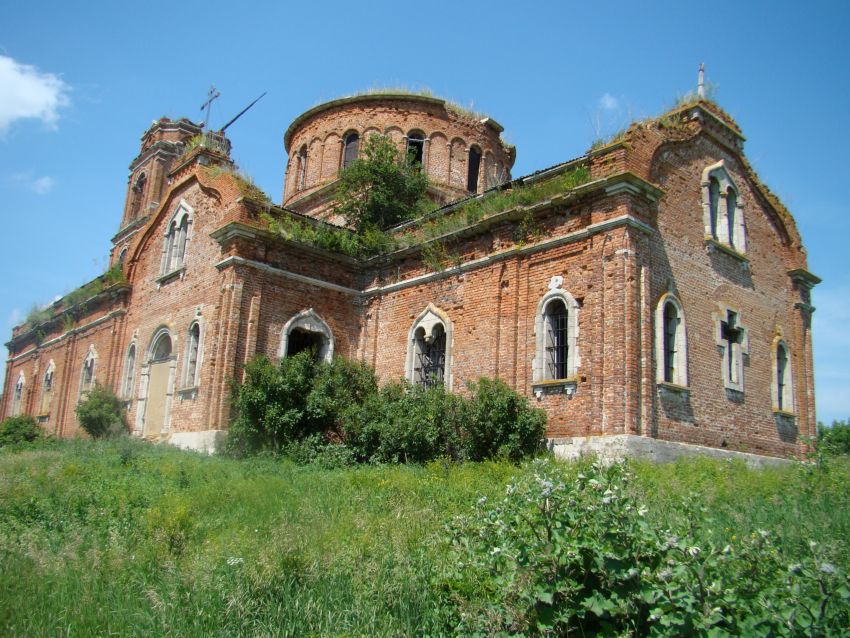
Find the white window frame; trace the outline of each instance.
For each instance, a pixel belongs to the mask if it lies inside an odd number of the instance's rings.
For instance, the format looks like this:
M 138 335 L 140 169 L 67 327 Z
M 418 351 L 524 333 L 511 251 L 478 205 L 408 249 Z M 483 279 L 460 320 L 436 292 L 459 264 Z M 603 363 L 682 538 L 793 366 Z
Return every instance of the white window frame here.
M 688 368 L 687 333 L 684 310 L 680 301 L 674 294 L 669 292 L 662 295 L 656 307 L 655 316 L 655 343 L 656 365 L 656 382 L 660 384 L 680 386 L 684 388 L 688 387 Z M 665 347 L 666 343 L 665 338 L 666 331 L 665 310 L 668 304 L 676 309 L 678 321 L 675 333 L 675 354 L 673 364 L 673 375 L 671 380 L 667 380 L 665 374 L 666 352 Z
M 124 372 L 122 378 L 122 386 L 121 384 L 122 397 L 127 400 L 132 399 L 135 382 L 135 370 L 138 354 L 138 349 L 135 341 L 132 341 L 128 347 L 125 355 Z
M 749 331 L 744 323 L 742 313 L 738 309 L 718 303 L 719 312 L 713 313 L 713 319 L 715 331 L 715 342 L 722 354 L 722 365 L 721 374 L 724 386 L 726 389 L 742 393 L 744 392 L 744 356 L 749 356 Z M 731 353 L 722 335 L 722 323 L 727 321 L 729 311 L 735 313 L 737 320 L 736 328 L 742 331 L 741 342 L 733 344 Z M 730 378 L 729 373 L 731 367 L 736 378 Z M 730 366 L 729 359 L 731 355 L 733 364 Z
M 543 296 L 538 304 L 535 319 L 535 335 L 536 339 L 535 356 L 532 363 L 532 378 L 534 383 L 559 382 L 575 382 L 581 363 L 581 359 L 578 345 L 580 308 L 578 303 L 568 291 L 560 289 L 563 279 L 559 276 L 554 276 L 550 284 L 550 291 Z M 556 299 L 562 301 L 567 309 L 567 342 L 568 346 L 567 361 L 567 377 L 563 379 L 552 379 L 547 368 L 546 354 L 548 335 L 546 310 L 549 304 Z
M 26 383 L 25 373 L 22 370 L 19 374 L 15 385 L 10 416 L 20 416 L 22 409 L 24 392 Z
M 445 334 L 446 345 L 444 358 L 443 381 L 445 389 L 451 391 L 453 384 L 453 357 L 452 353 L 453 347 L 453 325 L 446 312 L 429 302 L 427 307 L 416 317 L 408 333 L 405 373 L 406 379 L 412 384 L 418 384 L 416 363 L 417 347 L 417 331 L 421 328 L 426 336 L 433 336 L 436 326 L 441 326 Z
M 90 345 L 82 365 L 81 369 L 78 396 L 78 402 L 83 399 L 94 386 L 96 382 L 98 355 L 94 346 Z M 91 367 L 91 377 L 86 383 L 86 371 L 89 366 Z
M 183 389 L 189 389 L 196 388 L 199 386 L 203 347 L 204 332 L 204 327 L 200 319 L 196 319 L 191 322 L 187 331 L 185 353 L 185 359 L 183 377 Z M 198 335 L 197 340 L 193 339 L 192 331 L 197 325 Z M 193 347 L 195 357 L 194 370 L 191 369 L 191 361 Z
M 771 365 L 772 369 L 771 384 L 772 405 L 775 412 L 786 414 L 795 414 L 794 387 L 793 381 L 791 353 L 786 341 L 779 335 L 773 341 L 771 351 Z M 782 383 L 782 399 L 780 403 L 780 384 L 778 364 L 778 355 L 781 348 L 785 351 L 786 361 Z
M 52 358 L 49 362 L 44 374 L 42 377 L 42 384 L 41 395 L 38 408 L 39 416 L 49 414 L 53 398 L 53 390 L 55 382 L 55 364 Z M 49 392 L 47 383 L 48 377 L 50 380 L 50 387 Z M 49 400 L 46 406 L 45 404 L 45 400 Z
M 744 220 L 744 211 L 741 198 L 741 193 L 728 171 L 723 160 L 704 168 L 702 175 L 702 196 L 704 231 L 706 240 L 716 242 L 738 253 L 743 254 L 747 252 L 746 228 Z M 712 216 L 710 190 L 712 180 L 716 180 L 719 190 L 716 214 Z M 728 207 L 730 190 L 735 196 L 735 207 L 731 213 L 732 227 L 730 230 L 730 211 Z
M 194 210 L 185 200 L 181 200 L 175 212 L 168 221 L 164 235 L 160 273 L 165 276 L 183 269 L 185 265 L 192 233 Z

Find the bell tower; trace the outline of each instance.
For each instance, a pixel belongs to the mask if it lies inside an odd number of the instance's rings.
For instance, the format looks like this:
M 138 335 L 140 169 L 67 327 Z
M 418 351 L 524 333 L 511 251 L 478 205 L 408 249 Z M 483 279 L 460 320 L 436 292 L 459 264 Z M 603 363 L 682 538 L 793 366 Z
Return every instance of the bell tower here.
M 174 120 L 163 117 L 152 124 L 142 136 L 140 153 L 130 164 L 126 200 L 118 233 L 112 239 L 113 246 L 110 263 L 123 262 L 123 255 L 130 238 L 142 227 L 152 211 L 156 209 L 167 186 L 167 177 L 189 140 L 202 134 L 201 126 L 185 118 Z

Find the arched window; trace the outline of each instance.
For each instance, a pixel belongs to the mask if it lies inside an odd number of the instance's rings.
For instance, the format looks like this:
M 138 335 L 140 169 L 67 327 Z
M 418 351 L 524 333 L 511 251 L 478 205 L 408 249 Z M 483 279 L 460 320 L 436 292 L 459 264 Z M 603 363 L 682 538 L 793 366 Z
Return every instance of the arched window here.
M 92 345 L 89 350 L 84 360 L 81 372 L 79 394 L 78 398 L 83 399 L 93 387 L 96 380 L 96 370 L 97 354 Z
M 740 198 L 738 190 L 725 166 L 725 162 L 721 161 L 704 169 L 702 185 L 705 233 L 706 238 L 727 246 L 737 253 L 744 253 L 746 249 L 746 236 L 742 209 L 740 205 Z
M 23 399 L 23 395 L 25 384 L 25 377 L 23 372 L 21 372 L 16 383 L 13 396 L 11 416 L 17 416 L 21 414 Z
M 678 300 L 670 294 L 665 294 L 659 302 L 655 317 L 656 339 L 656 355 L 657 371 L 656 378 L 658 382 L 672 384 L 684 387 L 688 386 L 686 333 L 682 307 Z
M 451 388 L 451 376 L 450 372 L 452 327 L 445 313 L 430 304 L 414 323 L 410 331 L 407 358 L 407 378 L 411 383 L 425 387 L 436 387 L 441 385 L 449 389 Z
M 412 165 L 422 166 L 424 158 L 424 148 L 425 136 L 421 133 L 417 132 L 413 132 L 408 135 L 406 151 L 408 162 Z
M 165 275 L 180 270 L 184 266 L 187 255 L 187 250 L 193 211 L 185 202 L 181 202 L 177 210 L 168 225 L 164 243 L 161 273 Z
M 346 168 L 358 157 L 359 149 L 359 136 L 355 131 L 345 136 L 344 141 L 344 147 L 342 161 L 342 169 Z
M 306 350 L 312 351 L 318 361 L 330 362 L 333 358 L 334 348 L 334 340 L 332 332 L 328 324 L 311 308 L 299 313 L 290 319 L 284 326 L 282 333 L 279 353 L 280 357 L 292 356 Z
M 775 410 L 788 413 L 794 412 L 792 380 L 789 351 L 786 343 L 782 339 L 775 341 L 775 352 L 773 378 L 773 384 L 774 388 L 773 397 L 773 405 Z
M 124 374 L 122 386 L 122 396 L 127 399 L 131 399 L 133 394 L 134 387 L 136 355 L 136 348 L 135 344 L 131 344 L 128 349 L 125 364 Z
M 151 354 L 150 363 L 159 363 L 170 359 L 172 351 L 172 342 L 167 330 L 163 330 L 157 339 L 151 350 Z
M 132 188 L 132 195 L 129 219 L 132 220 L 136 219 L 139 215 L 144 195 L 147 179 L 144 172 L 140 174 Z
M 476 193 L 478 189 L 479 175 L 482 156 L 480 149 L 476 146 L 472 146 L 469 151 L 468 171 L 467 182 L 467 190 L 472 193 Z
M 199 322 L 195 320 L 190 327 L 187 339 L 186 352 L 186 358 L 184 380 L 184 387 L 195 387 L 198 385 L 199 359 L 199 351 L 200 347 L 201 331 Z
M 536 348 L 533 366 L 533 383 L 570 380 L 575 378 L 579 362 L 577 343 L 578 317 L 578 304 L 569 293 L 559 288 L 563 279 L 559 276 L 553 278 L 550 291 L 539 301 L 535 322 Z
M 53 391 L 55 366 L 53 361 L 50 361 L 43 377 L 41 401 L 39 411 L 39 415 L 47 415 L 50 413 Z
M 720 189 L 719 182 L 713 176 L 709 181 L 709 199 L 710 221 L 710 236 L 716 240 L 718 237 L 719 202 L 720 198 Z
M 298 152 L 297 177 L 296 189 L 300 190 L 304 189 L 306 185 L 307 163 L 308 160 L 307 147 L 305 144 Z
M 126 260 L 126 258 L 128 251 L 127 247 L 125 247 L 120 250 L 118 261 L 119 265 L 123 266 Z

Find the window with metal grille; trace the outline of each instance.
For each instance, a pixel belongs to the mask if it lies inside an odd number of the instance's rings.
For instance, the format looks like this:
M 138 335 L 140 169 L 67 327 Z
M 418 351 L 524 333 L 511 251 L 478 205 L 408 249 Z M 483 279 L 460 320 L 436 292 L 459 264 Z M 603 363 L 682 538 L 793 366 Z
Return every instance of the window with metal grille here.
M 446 345 L 446 333 L 443 325 L 437 324 L 432 330 L 430 335 L 426 335 L 424 328 L 420 328 L 415 332 L 416 349 L 415 347 L 414 374 L 415 382 L 425 387 L 435 387 L 444 383 L 445 373 Z
M 344 148 L 342 162 L 342 169 L 344 169 L 350 165 L 353 161 L 357 159 L 359 151 L 359 135 L 356 133 L 349 133 L 344 140 Z
M 568 378 L 569 331 L 568 312 L 565 303 L 560 299 L 554 299 L 547 304 L 545 312 L 546 345 L 545 349 L 546 359 L 546 374 L 548 379 L 556 380 Z
M 477 193 L 481 160 L 481 150 L 474 146 L 470 148 L 469 154 L 468 169 L 467 190 L 472 193 Z

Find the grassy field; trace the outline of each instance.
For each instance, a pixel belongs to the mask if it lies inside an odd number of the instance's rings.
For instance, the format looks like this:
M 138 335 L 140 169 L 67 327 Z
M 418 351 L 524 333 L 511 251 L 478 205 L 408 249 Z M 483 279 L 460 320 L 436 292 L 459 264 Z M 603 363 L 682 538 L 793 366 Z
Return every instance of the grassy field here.
M 268 459 L 236 461 L 124 440 L 113 442 L 69 441 L 21 451 L 0 450 L 0 634 L 14 636 L 190 636 L 279 635 L 284 636 L 445 635 L 456 611 L 437 584 L 451 558 L 442 539 L 445 526 L 456 514 L 468 514 L 480 497 L 501 498 L 509 481 L 532 469 L 503 463 L 452 465 L 359 467 L 331 470 Z M 816 540 L 824 555 L 845 571 L 850 567 L 847 544 L 850 533 L 850 464 L 835 460 L 826 471 L 796 466 L 755 472 L 733 463 L 696 460 L 661 466 L 635 464 L 634 490 L 642 496 L 650 520 L 672 525 L 682 524 L 681 501 L 693 501 L 706 518 L 700 532 L 707 542 L 721 544 L 767 529 L 790 559 L 810 551 L 810 541 Z

